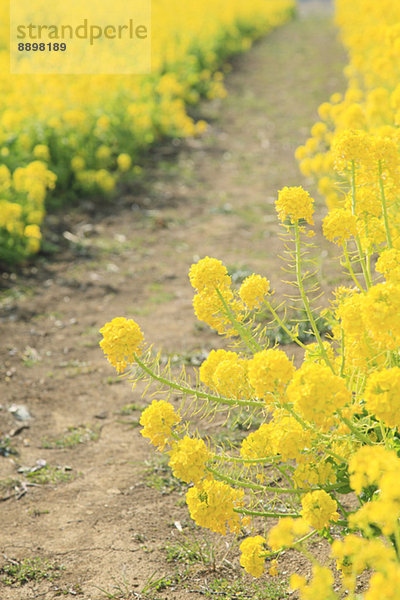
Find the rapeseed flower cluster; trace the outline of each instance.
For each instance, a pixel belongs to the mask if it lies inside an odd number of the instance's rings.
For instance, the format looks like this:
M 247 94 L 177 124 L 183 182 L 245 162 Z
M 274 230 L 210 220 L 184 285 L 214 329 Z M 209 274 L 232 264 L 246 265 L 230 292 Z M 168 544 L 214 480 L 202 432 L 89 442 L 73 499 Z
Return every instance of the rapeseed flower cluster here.
M 244 540 L 242 542 L 240 546 L 241 556 L 240 563 L 246 571 L 255 577 L 259 577 L 264 573 L 265 567 L 265 561 L 262 555 L 263 551 L 263 545 L 266 541 L 264 537 L 259 535 L 252 537 L 248 537 Z
M 199 526 L 207 528 L 214 532 L 226 535 L 227 531 L 240 532 L 240 515 L 234 510 L 241 506 L 244 494 L 243 490 L 236 490 L 225 483 L 212 479 L 207 479 L 191 488 L 187 492 L 186 499 L 190 514 L 192 518 Z

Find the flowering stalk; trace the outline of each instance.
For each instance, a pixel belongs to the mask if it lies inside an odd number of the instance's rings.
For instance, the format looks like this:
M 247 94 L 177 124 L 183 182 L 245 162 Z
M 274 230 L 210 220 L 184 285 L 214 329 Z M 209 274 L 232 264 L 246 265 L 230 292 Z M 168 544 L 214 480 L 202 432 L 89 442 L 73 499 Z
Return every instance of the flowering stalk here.
M 373 443 L 371 439 L 354 426 L 352 422 L 342 414 L 341 410 L 338 408 L 336 412 L 340 418 L 346 425 L 355 436 L 362 442 L 367 445 L 372 445 Z
M 366 285 L 367 289 L 371 287 L 372 283 L 371 278 L 366 265 L 366 259 L 363 252 L 361 242 L 358 234 L 356 234 L 355 238 L 360 261 L 361 267 L 363 272 Z M 351 182 L 352 204 L 352 212 L 354 216 L 356 213 L 356 185 L 355 166 L 355 162 L 353 159 L 351 162 Z M 366 251 L 366 255 L 368 255 L 368 251 Z
M 300 234 L 298 221 L 295 221 L 294 225 L 295 237 L 295 263 L 297 284 L 298 286 L 303 304 L 313 332 L 317 341 L 321 354 L 329 368 L 335 373 L 333 366 L 330 361 L 324 346 L 313 315 L 308 298 L 305 292 L 303 282 L 301 271 L 301 261 L 300 256 L 301 252 L 300 245 Z
M 215 469 L 211 467 L 207 467 L 207 470 L 218 478 L 232 485 L 240 487 L 245 488 L 262 491 L 269 491 L 280 494 L 293 494 L 300 495 L 305 492 L 310 491 L 309 489 L 305 490 L 297 488 L 280 488 L 275 486 L 271 486 L 260 484 L 256 484 L 249 481 L 245 481 L 233 478 L 222 473 Z
M 276 512 L 258 511 L 254 511 L 249 509 L 241 508 L 233 508 L 234 512 L 244 515 L 251 516 L 269 518 L 277 518 L 286 517 L 299 518 L 301 517 L 300 513 L 290 513 L 286 512 L 282 513 Z
M 289 336 L 292 340 L 294 342 L 298 345 L 303 348 L 306 348 L 306 345 L 289 329 L 269 302 L 265 302 L 268 308 L 274 317 L 274 318 L 279 325 Z
M 135 353 L 134 356 L 135 361 L 142 370 L 151 377 L 152 380 L 157 381 L 170 388 L 187 395 L 195 396 L 200 399 L 204 399 L 220 404 L 231 406 L 241 406 L 263 408 L 264 406 L 262 402 L 247 400 L 242 400 L 235 398 L 231 399 L 213 395 L 193 388 L 187 387 L 165 378 L 151 370 Z
M 359 282 L 354 272 L 350 259 L 347 248 L 346 241 L 345 243 L 344 241 L 342 246 L 347 268 L 349 273 L 353 280 L 357 288 L 362 292 L 364 292 L 363 288 Z
M 261 351 L 262 347 L 254 338 L 249 330 L 240 323 L 238 322 L 233 313 L 226 302 L 223 296 L 218 288 L 216 288 L 216 292 L 222 303 L 226 314 L 235 330 L 250 351 L 254 352 Z
M 389 224 L 386 199 L 383 180 L 382 173 L 382 162 L 380 159 L 378 163 L 379 183 L 380 195 L 382 207 L 382 211 L 387 242 L 389 248 L 393 247 L 390 229 Z

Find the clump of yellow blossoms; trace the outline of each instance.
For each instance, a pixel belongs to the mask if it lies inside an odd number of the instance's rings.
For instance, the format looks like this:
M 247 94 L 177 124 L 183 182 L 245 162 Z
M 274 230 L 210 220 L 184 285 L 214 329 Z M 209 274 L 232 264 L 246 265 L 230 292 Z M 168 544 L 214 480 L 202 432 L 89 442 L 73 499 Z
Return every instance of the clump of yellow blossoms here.
M 181 420 L 174 408 L 170 403 L 163 400 L 158 401 L 154 400 L 149 407 L 145 409 L 140 418 L 140 423 L 143 427 L 141 433 L 143 437 L 149 438 L 152 444 L 160 450 L 164 449 L 166 444 L 170 443 L 172 439 L 173 427 L 177 425 Z M 179 462 L 179 458 L 176 456 L 176 466 Z M 182 463 L 182 455 L 181 460 Z
M 386 426 L 395 428 L 400 426 L 400 399 L 399 395 L 400 385 L 400 367 L 392 367 L 392 368 L 374 372 L 368 379 L 365 391 L 365 401 L 368 411 L 383 421 Z
M 206 257 L 197 263 L 193 264 L 189 272 L 189 276 L 190 282 L 194 289 L 199 293 L 210 291 L 217 289 L 223 290 L 231 285 L 231 279 L 229 276 L 226 268 L 221 261 L 213 258 Z
M 191 517 L 199 526 L 208 528 L 212 531 L 225 535 L 228 529 L 233 532 L 238 532 L 240 529 L 240 515 L 234 510 L 242 504 L 244 493 L 242 490 L 236 490 L 224 483 L 213 479 L 207 479 L 202 482 L 189 489 L 186 496 L 187 503 Z
M 342 244 L 357 235 L 357 221 L 355 215 L 353 215 L 351 211 L 347 209 L 336 209 L 329 212 L 323 222 L 323 228 L 324 236 L 330 241 L 334 242 L 339 245 Z
M 287 389 L 287 395 L 289 400 L 300 415 L 311 423 L 314 423 L 323 429 L 327 429 L 331 423 L 331 418 L 334 413 L 345 405 L 350 399 L 350 395 L 345 382 L 342 378 L 334 374 L 330 368 L 326 365 L 308 362 L 303 364 L 301 368 L 297 370 L 293 377 L 291 382 Z
M 314 211 L 313 206 L 313 200 L 307 191 L 300 187 L 284 187 L 279 193 L 278 199 L 276 202 L 276 207 L 279 219 L 284 222 L 288 217 L 292 223 L 298 222 L 300 220 L 304 220 L 311 225 L 313 224 L 313 220 L 312 216 Z
M 253 357 L 248 363 L 248 371 L 249 381 L 254 390 L 256 395 L 260 398 L 265 398 L 266 402 L 270 399 L 272 395 L 283 391 L 288 383 L 291 379 L 295 370 L 292 362 L 283 351 L 276 349 L 268 349 L 255 353 Z
M 260 275 L 252 274 L 244 280 L 239 290 L 239 294 L 240 298 L 245 305 L 249 310 L 260 308 L 270 289 L 270 285 L 268 280 Z
M 255 577 L 259 577 L 264 573 L 265 567 L 265 561 L 262 555 L 263 551 L 263 545 L 266 541 L 264 537 L 258 535 L 253 537 L 248 537 L 244 540 L 242 542 L 240 546 L 241 555 L 240 562 L 241 566 L 249 573 Z
M 337 521 L 339 517 L 339 513 L 337 511 L 337 503 L 323 490 L 318 490 L 306 494 L 302 499 L 302 509 L 301 513 L 305 522 L 312 527 L 318 530 L 328 527 L 331 521 Z
M 205 476 L 205 464 L 211 457 L 211 455 L 202 439 L 194 439 L 186 436 L 175 444 L 170 452 L 170 459 L 169 464 L 173 472 L 174 476 L 188 483 L 197 483 Z
M 293 546 L 297 540 L 309 532 L 310 528 L 304 519 L 294 519 L 290 517 L 287 517 L 279 520 L 278 524 L 271 529 L 268 536 L 268 545 L 274 552 L 284 548 Z
M 100 345 L 109 361 L 116 369 L 118 373 L 124 371 L 127 365 L 135 362 L 135 354 L 140 351 L 140 348 L 143 341 L 143 335 L 139 327 L 135 321 L 121 317 L 117 317 L 103 327 L 100 332 L 103 336 Z

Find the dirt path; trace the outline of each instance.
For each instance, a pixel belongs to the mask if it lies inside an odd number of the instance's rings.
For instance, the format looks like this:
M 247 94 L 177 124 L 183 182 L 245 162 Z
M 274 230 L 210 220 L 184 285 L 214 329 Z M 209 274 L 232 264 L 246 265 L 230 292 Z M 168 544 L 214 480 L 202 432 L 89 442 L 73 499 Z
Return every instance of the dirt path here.
M 1 296 L 0 436 L 13 431 L 8 444 L 3 437 L 0 448 L 17 450 L 19 455 L 0 456 L 0 497 L 14 496 L 0 503 L 1 516 L 0 551 L 10 559 L 21 560 L 30 557 L 47 559 L 65 567 L 54 581 L 32 581 L 21 587 L 0 585 L 0 600 L 73 597 L 97 600 L 107 597 L 98 587 L 119 598 L 135 598 L 150 577 L 173 576 L 177 567 L 166 562 L 166 546 L 172 543 L 178 533 L 173 521 L 190 524 L 179 490 L 163 494 L 145 485 L 144 463 L 149 460 L 152 482 L 162 488 L 162 466 L 135 426 L 140 413 L 135 407 L 121 415 L 121 409 L 129 403 L 144 406 L 139 393 L 117 380 L 98 347 L 98 328 L 115 316 L 133 317 L 140 323 L 147 339 L 166 352 L 189 358 L 222 342 L 212 333 L 197 326 L 191 307 L 192 293 L 187 276 L 191 262 L 205 255 L 218 257 L 235 272 L 249 270 L 266 274 L 276 285 L 281 275 L 277 255 L 281 248 L 274 208 L 277 190 L 286 185 L 304 184 L 293 158 L 294 148 L 303 141 L 316 116 L 317 106 L 333 92 L 344 88 L 341 73 L 344 58 L 327 15 L 309 11 L 307 16 L 276 31 L 246 55 L 237 59 L 228 80 L 229 98 L 203 106 L 202 114 L 211 124 L 204 138 L 181 145 L 177 155 L 152 168 L 140 195 L 125 195 L 114 209 L 73 213 L 64 224 L 70 246 L 53 261 L 38 263 L 37 267 L 17 276 L 2 275 L 6 293 Z M 150 593 L 149 598 L 204 598 L 208 570 L 195 569 L 184 581 Z M 39 459 L 51 466 L 47 471 L 50 483 L 18 488 L 17 499 L 10 480 L 36 482 L 16 470 L 20 467 L 33 467 Z M 8 410 L 13 404 L 25 406 L 33 418 L 19 422 Z M 15 428 L 27 424 L 29 428 L 15 433 Z M 143 210 L 147 206 L 158 206 L 157 210 Z

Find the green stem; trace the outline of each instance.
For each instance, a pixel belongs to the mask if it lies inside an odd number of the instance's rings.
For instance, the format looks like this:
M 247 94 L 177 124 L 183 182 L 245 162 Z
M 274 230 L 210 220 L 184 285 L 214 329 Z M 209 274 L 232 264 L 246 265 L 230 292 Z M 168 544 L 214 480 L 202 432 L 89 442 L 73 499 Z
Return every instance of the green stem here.
M 335 500 L 337 503 L 337 504 L 341 510 L 346 521 L 347 523 L 347 519 L 349 512 L 350 511 L 346 511 L 346 510 L 336 496 L 335 495 Z
M 245 515 L 250 516 L 255 516 L 271 518 L 290 517 L 295 518 L 299 518 L 302 516 L 298 513 L 283 513 L 273 512 L 255 511 L 243 508 L 233 508 L 234 512 Z
M 310 424 L 305 422 L 294 410 L 290 404 L 286 403 L 282 404 L 282 405 L 284 409 L 285 408 L 305 430 L 309 430 L 316 431 L 314 426 Z
M 384 424 L 383 425 L 382 421 L 379 421 L 380 428 L 383 440 L 385 445 L 385 449 L 388 449 L 388 443 L 387 439 L 386 430 Z M 400 548 L 399 549 L 400 551 Z
M 400 558 L 400 536 L 399 525 L 399 521 L 397 521 L 394 531 L 394 533 L 396 544 L 395 543 L 396 547 L 395 549 L 396 551 L 397 557 Z
M 295 547 L 300 545 L 318 533 L 318 531 L 314 529 L 310 532 L 299 539 L 295 542 L 293 544 L 291 547 Z M 269 558 L 280 555 L 284 550 L 285 546 L 279 550 L 275 551 L 271 551 L 261 555 L 264 556 L 262 557 Z
M 282 460 L 280 454 L 275 457 L 255 458 L 254 459 L 229 456 L 230 455 L 217 454 L 219 455 L 215 455 L 216 459 L 225 461 L 230 462 L 234 462 L 243 464 L 250 463 L 263 463 L 271 461 L 278 460 L 278 461 Z M 263 465 L 271 468 L 273 466 L 273 462 L 269 465 Z
M 383 217 L 386 235 L 388 247 L 393 248 L 391 235 L 389 224 L 387 209 L 386 199 L 382 174 L 382 163 L 379 159 L 379 185 L 381 198 L 382 210 Z
M 306 348 L 306 345 L 302 342 L 300 341 L 298 337 L 294 335 L 281 319 L 272 306 L 269 302 L 266 302 L 268 308 L 271 312 L 273 314 L 274 318 L 278 323 L 283 330 L 289 335 L 292 340 L 302 348 Z
M 282 465 L 276 464 L 275 463 L 274 467 L 280 474 L 285 481 L 293 488 L 295 487 L 293 482 L 290 478 L 290 477 L 286 472 Z
M 334 369 L 329 359 L 316 324 L 313 313 L 312 313 L 308 298 L 305 292 L 301 272 L 300 245 L 299 225 L 297 220 L 294 225 L 295 233 L 295 246 L 296 262 L 295 260 L 297 282 L 303 304 L 312 329 L 319 346 L 321 354 L 325 361 L 335 375 Z
M 340 462 L 340 463 L 347 464 L 348 462 L 346 459 L 335 453 L 329 449 L 325 449 L 325 452 Z
M 261 345 L 254 339 L 252 335 L 247 328 L 243 326 L 240 322 L 238 322 L 228 305 L 219 289 L 215 288 L 218 295 L 223 305 L 224 310 L 236 332 L 249 349 L 250 351 L 255 352 L 261 351 L 262 349 Z
M 347 426 L 356 437 L 365 444 L 369 445 L 373 445 L 371 439 L 356 428 L 353 424 L 348 418 L 344 417 L 340 409 L 336 409 L 336 412 L 340 418 Z
M 344 333 L 343 328 L 341 328 L 341 359 L 340 372 L 340 376 L 343 377 L 344 373 L 345 363 L 346 355 L 345 357 L 345 352 Z
M 363 252 L 360 240 L 358 234 L 355 237 L 358 252 L 361 266 L 363 273 L 366 285 L 368 289 L 371 287 L 371 281 L 368 270 L 366 266 Z M 355 163 L 352 159 L 352 170 L 351 168 L 352 175 L 351 179 L 352 199 L 352 214 L 356 216 L 356 186 L 355 167 Z
M 231 399 L 210 394 L 191 388 L 182 385 L 167 379 L 157 374 L 141 361 L 135 353 L 134 358 L 139 367 L 153 379 L 172 389 L 176 390 L 187 395 L 193 395 L 199 398 L 205 399 L 216 403 L 231 406 L 240 406 L 264 408 L 266 406 L 262 402 L 247 400 Z
M 306 490 L 291 488 L 280 488 L 273 486 L 268 486 L 245 481 L 236 479 L 221 473 L 217 470 L 211 467 L 207 467 L 207 470 L 218 478 L 232 485 L 239 487 L 252 489 L 262 491 L 268 491 L 285 494 L 295 494 L 299 495 L 302 493 L 306 493 L 313 490 Z
M 352 278 L 357 288 L 362 292 L 364 292 L 364 290 L 357 278 L 352 267 L 350 259 L 348 253 L 346 244 L 344 241 L 343 246 L 344 255 L 346 260 L 346 266 L 350 275 Z

